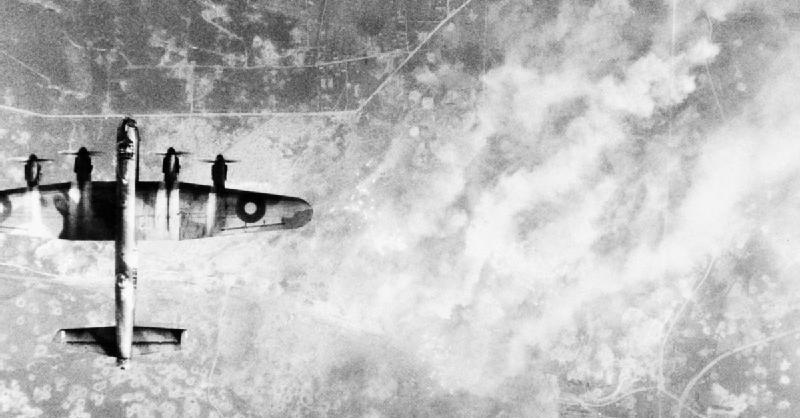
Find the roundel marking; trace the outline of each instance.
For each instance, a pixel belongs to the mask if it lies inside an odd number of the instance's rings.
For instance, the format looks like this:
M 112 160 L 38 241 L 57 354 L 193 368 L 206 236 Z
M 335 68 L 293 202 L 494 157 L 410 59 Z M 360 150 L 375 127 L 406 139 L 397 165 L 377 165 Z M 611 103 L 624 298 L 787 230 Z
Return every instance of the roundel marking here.
M 254 194 L 245 193 L 239 196 L 236 207 L 236 214 L 241 220 L 247 223 L 252 223 L 261 219 L 264 215 L 266 211 L 266 207 L 264 199 Z
M 1 222 L 8 218 L 12 211 L 12 204 L 7 196 L 0 196 L 0 222 Z

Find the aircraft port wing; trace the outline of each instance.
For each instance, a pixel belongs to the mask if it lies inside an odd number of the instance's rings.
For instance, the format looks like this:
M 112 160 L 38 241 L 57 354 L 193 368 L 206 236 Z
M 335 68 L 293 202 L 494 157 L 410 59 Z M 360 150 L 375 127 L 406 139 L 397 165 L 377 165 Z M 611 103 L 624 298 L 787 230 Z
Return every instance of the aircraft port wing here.
M 29 188 L 25 187 L 0 191 L 0 233 L 4 233 L 37 237 L 88 240 L 102 240 L 113 239 L 114 198 L 115 184 L 111 182 L 110 187 L 100 187 L 94 191 L 90 188 L 80 191 L 74 183 L 58 183 Z M 94 213 L 103 214 L 108 213 L 108 216 L 95 216 Z

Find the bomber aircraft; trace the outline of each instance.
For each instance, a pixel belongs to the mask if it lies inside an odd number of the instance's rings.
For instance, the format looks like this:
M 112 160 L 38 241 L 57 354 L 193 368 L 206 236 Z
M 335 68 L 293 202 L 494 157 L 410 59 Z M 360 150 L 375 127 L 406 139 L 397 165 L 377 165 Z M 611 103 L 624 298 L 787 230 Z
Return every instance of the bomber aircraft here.
M 134 119 L 125 118 L 117 130 L 116 145 L 117 158 L 116 181 L 91 181 L 91 156 L 98 153 L 82 148 L 76 152 L 63 152 L 75 155 L 75 182 L 39 185 L 43 160 L 32 154 L 24 161 L 27 187 L 0 191 L 0 233 L 74 240 L 115 240 L 115 326 L 62 329 L 55 336 L 56 341 L 116 357 L 118 366 L 126 369 L 133 354 L 179 350 L 185 329 L 136 325 L 134 320 L 137 279 L 137 240 L 182 240 L 274 230 L 299 228 L 309 222 L 313 213 L 311 206 L 301 198 L 225 188 L 227 163 L 232 161 L 218 155 L 212 168 L 212 186 L 178 182 L 179 155 L 185 154 L 170 148 L 163 156 L 164 181 L 138 181 L 140 137 Z

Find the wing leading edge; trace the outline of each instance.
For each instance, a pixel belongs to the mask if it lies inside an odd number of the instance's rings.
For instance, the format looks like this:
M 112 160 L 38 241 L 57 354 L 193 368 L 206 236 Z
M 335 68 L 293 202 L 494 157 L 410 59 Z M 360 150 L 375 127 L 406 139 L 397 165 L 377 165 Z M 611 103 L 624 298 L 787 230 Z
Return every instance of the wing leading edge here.
M 173 190 L 167 190 L 163 182 L 138 182 L 137 187 L 137 238 L 141 240 L 182 240 L 284 229 L 298 228 L 309 222 L 313 214 L 311 206 L 301 198 L 226 188 L 218 193 L 210 186 L 179 182 Z M 46 185 L 30 189 L 22 188 L 0 191 L 0 232 L 22 235 L 73 240 L 114 240 L 117 220 L 116 182 L 92 182 L 79 189 L 76 183 L 62 183 Z

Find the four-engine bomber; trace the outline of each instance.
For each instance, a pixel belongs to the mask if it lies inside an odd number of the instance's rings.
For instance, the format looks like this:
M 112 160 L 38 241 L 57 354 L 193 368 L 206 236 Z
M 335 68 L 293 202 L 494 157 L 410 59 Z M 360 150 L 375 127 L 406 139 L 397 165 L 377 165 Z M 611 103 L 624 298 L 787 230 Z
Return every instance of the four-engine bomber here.
M 138 181 L 139 133 L 134 120 L 126 117 L 118 128 L 116 143 L 117 164 L 116 181 L 91 181 L 91 156 L 98 153 L 82 148 L 76 152 L 64 152 L 76 156 L 74 169 L 77 179 L 73 182 L 40 185 L 42 159 L 33 154 L 25 160 L 26 187 L 0 191 L 0 233 L 74 240 L 115 240 L 115 292 L 116 322 L 115 326 L 66 329 L 60 330 L 56 337 L 59 341 L 117 357 L 121 367 L 125 368 L 132 354 L 179 350 L 184 329 L 135 325 L 135 293 L 137 281 L 137 255 L 136 244 L 138 240 L 182 240 L 301 227 L 310 221 L 314 210 L 301 198 L 225 188 L 228 162 L 221 154 L 212 163 L 212 186 L 179 182 L 180 152 L 170 148 L 163 156 L 163 181 Z

